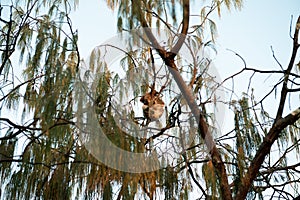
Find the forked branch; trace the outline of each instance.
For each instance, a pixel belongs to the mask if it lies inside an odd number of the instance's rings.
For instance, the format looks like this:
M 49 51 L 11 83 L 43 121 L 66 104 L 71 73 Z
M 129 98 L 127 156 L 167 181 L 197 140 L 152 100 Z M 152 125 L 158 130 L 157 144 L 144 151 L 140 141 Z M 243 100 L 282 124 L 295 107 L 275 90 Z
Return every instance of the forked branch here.
M 280 101 L 277 113 L 276 118 L 272 126 L 259 148 L 254 158 L 251 163 L 249 168 L 245 175 L 241 180 L 241 184 L 240 184 L 235 200 L 244 200 L 246 197 L 250 187 L 253 181 L 256 177 L 263 162 L 265 158 L 270 152 L 272 144 L 278 139 L 281 132 L 289 125 L 293 124 L 300 119 L 300 107 L 282 119 L 282 115 L 288 92 L 288 88 L 287 86 L 289 79 L 290 74 L 295 62 L 295 60 L 299 46 L 298 39 L 299 35 L 300 23 L 300 16 L 299 16 L 296 24 L 295 31 L 293 39 L 293 48 L 291 57 L 287 68 L 285 71 L 285 75 L 283 85 L 281 91 Z
M 162 59 L 168 67 L 169 70 L 177 84 L 183 96 L 187 102 L 194 116 L 199 123 L 199 129 L 201 136 L 205 142 L 211 156 L 212 162 L 216 170 L 218 178 L 220 182 L 220 187 L 222 199 L 227 199 L 231 200 L 232 196 L 228 182 L 228 178 L 224 163 L 218 150 L 209 128 L 204 116 L 196 102 L 192 89 L 186 84 L 181 75 L 174 61 L 174 59 L 177 54 L 185 41 L 186 35 L 188 33 L 190 9 L 189 7 L 190 5 L 189 0 L 183 0 L 183 18 L 181 34 L 178 40 L 171 50 L 171 52 L 168 52 L 160 46 L 156 39 L 152 33 L 141 11 L 138 17 L 143 27 L 147 29 L 145 31 L 147 36 L 151 43 L 152 47 L 156 49 Z

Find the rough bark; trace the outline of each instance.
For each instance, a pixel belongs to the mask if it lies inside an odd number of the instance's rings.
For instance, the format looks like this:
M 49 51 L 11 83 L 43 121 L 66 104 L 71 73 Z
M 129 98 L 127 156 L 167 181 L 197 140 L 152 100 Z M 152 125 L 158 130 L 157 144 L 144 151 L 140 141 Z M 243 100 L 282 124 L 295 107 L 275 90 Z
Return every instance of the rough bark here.
M 300 15 L 297 21 L 294 35 L 293 40 L 293 49 L 291 58 L 287 68 L 285 71 L 285 76 L 283 84 L 281 91 L 281 95 L 278 109 L 276 117 L 272 127 L 264 139 L 253 160 L 252 161 L 248 170 L 244 177 L 241 179 L 241 183 L 238 189 L 237 196 L 236 194 L 235 200 L 242 200 L 246 199 L 246 197 L 251 185 L 256 177 L 263 162 L 265 158 L 270 152 L 272 144 L 277 140 L 281 133 L 287 126 L 295 123 L 300 117 L 300 108 L 299 108 L 290 114 L 283 118 L 282 117 L 284 106 L 288 92 L 288 86 L 287 86 L 289 75 L 294 65 L 296 56 L 297 55 L 297 51 L 299 47 L 298 39 L 298 35 L 300 27 Z
M 189 22 L 190 4 L 189 0 L 183 0 L 183 17 L 181 33 L 176 44 L 174 46 L 170 52 L 168 52 L 160 46 L 156 39 L 153 35 L 146 21 L 142 15 L 139 15 L 139 19 L 142 25 L 145 29 L 145 32 L 153 48 L 158 52 L 160 56 L 168 67 L 169 70 L 181 91 L 191 110 L 194 116 L 199 123 L 199 128 L 202 139 L 203 138 L 211 156 L 213 164 L 217 173 L 218 178 L 220 182 L 220 188 L 222 199 L 227 200 L 231 200 L 232 196 L 229 185 L 225 166 L 220 154 L 217 148 L 211 133 L 208 128 L 208 125 L 200 109 L 195 100 L 195 98 L 191 89 L 185 82 L 182 77 L 174 61 L 175 57 L 184 43 L 186 36 L 188 32 Z

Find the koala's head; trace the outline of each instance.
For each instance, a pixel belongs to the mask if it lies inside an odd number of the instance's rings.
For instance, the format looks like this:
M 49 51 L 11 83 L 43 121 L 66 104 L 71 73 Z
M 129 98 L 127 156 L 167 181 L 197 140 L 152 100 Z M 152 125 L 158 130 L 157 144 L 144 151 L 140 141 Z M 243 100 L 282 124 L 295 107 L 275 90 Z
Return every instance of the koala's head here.
M 159 94 L 155 89 L 154 92 L 150 92 L 145 94 L 145 95 L 140 98 L 140 101 L 145 105 L 147 105 L 154 104 L 154 100 L 157 99 L 157 98 Z
M 149 121 L 153 121 L 157 120 L 161 117 L 164 112 L 164 103 L 160 97 L 158 92 L 154 90 L 152 93 L 150 92 L 141 97 L 140 101 L 144 104 L 142 108 L 143 110 L 144 115 Z

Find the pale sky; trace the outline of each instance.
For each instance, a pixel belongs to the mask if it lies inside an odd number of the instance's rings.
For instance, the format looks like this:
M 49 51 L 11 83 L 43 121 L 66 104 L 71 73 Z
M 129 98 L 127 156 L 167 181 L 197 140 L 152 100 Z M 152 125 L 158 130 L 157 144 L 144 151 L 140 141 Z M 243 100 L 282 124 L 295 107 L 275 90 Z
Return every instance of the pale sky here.
M 300 13 L 300 0 L 287 0 L 283 1 L 275 0 L 246 0 L 241 11 L 233 11 L 222 16 L 218 22 L 219 37 L 217 41 L 218 54 L 215 61 L 218 70 L 222 77 L 225 78 L 240 70 L 243 66 L 242 60 L 226 49 L 230 49 L 236 52 L 244 58 L 248 67 L 264 70 L 281 70 L 273 57 L 271 47 L 272 46 L 276 57 L 285 69 L 290 59 L 292 48 L 292 40 L 290 37 L 290 31 L 291 17 L 293 14 L 292 31 L 293 35 L 296 21 Z M 252 81 L 256 96 L 258 101 L 265 96 L 279 79 L 279 76 L 273 75 L 272 76 L 256 74 Z M 268 112 L 277 111 L 278 99 L 274 94 L 269 97 L 265 103 L 266 108 L 270 108 Z M 238 92 L 246 91 L 248 86 L 248 81 L 244 76 L 240 76 L 240 79 L 236 79 L 235 84 L 235 89 L 239 87 Z M 299 93 L 293 97 L 296 105 L 291 106 L 290 110 L 286 110 L 285 115 L 299 106 Z M 276 94 L 280 94 L 279 89 Z
M 292 40 L 290 38 L 289 33 L 290 29 L 291 15 L 294 16 L 292 24 L 293 28 L 293 33 L 296 19 L 300 13 L 300 0 L 244 0 L 244 5 L 241 11 L 234 10 L 230 11 L 223 9 L 221 18 L 216 17 L 215 20 L 217 24 L 218 32 L 218 36 L 216 40 L 216 46 L 218 53 L 214 60 L 215 66 L 223 79 L 233 74 L 241 69 L 244 66 L 240 59 L 227 49 L 230 49 L 240 54 L 245 60 L 249 67 L 256 67 L 259 69 L 280 69 L 273 58 L 270 46 L 272 45 L 277 58 L 285 68 L 287 66 L 291 53 Z M 107 40 L 117 35 L 117 13 L 109 9 L 104 0 L 90 0 L 88 1 L 79 1 L 79 7 L 71 16 L 74 27 L 79 33 L 79 48 L 82 58 L 87 58 L 93 49 Z M 262 97 L 274 84 L 273 79 L 269 78 L 265 83 L 265 77 L 258 77 L 257 85 L 254 85 L 257 97 Z M 235 81 L 235 86 L 240 86 L 235 88 L 238 93 L 237 98 L 241 97 L 241 91 L 247 90 L 248 83 L 245 81 L 245 77 L 242 76 Z M 296 105 L 299 101 L 299 94 L 296 98 Z M 265 87 L 260 87 L 262 83 Z M 292 111 L 296 107 L 291 107 Z M 10 114 L 15 116 L 15 113 Z
M 292 14 L 294 19 L 292 23 L 293 29 L 297 18 L 300 13 L 300 0 L 244 0 L 244 5 L 241 11 L 234 10 L 228 11 L 224 8 L 220 20 L 217 16 L 214 21 L 217 23 L 218 35 L 216 42 L 216 46 L 218 53 L 214 59 L 215 66 L 223 79 L 231 75 L 240 70 L 243 66 L 241 59 L 236 56 L 232 52 L 227 50 L 228 49 L 235 51 L 245 59 L 248 67 L 262 69 L 281 70 L 272 56 L 271 45 L 277 58 L 284 68 L 287 66 L 291 53 L 292 39 L 291 41 L 289 34 Z M 105 1 L 101 0 L 91 0 L 89 1 L 80 1 L 79 8 L 72 16 L 72 20 L 79 33 L 79 47 L 82 58 L 87 58 L 94 47 L 101 44 L 112 37 L 116 36 L 117 32 L 116 24 L 117 14 L 107 8 Z M 269 77 L 257 75 L 253 80 L 255 91 L 258 99 L 263 96 L 271 89 L 278 77 L 274 76 Z M 236 98 L 241 98 L 241 91 L 246 91 L 248 86 L 247 77 L 241 76 L 235 80 L 235 85 L 237 93 Z M 299 95 L 296 100 L 299 101 Z M 271 103 L 274 104 L 273 98 Z M 264 87 L 260 87 L 263 83 Z
M 294 26 L 295 20 L 300 13 L 300 0 L 244 0 L 244 6 L 241 11 L 233 10 L 230 12 L 223 9 L 221 19 L 217 19 L 217 25 L 219 36 L 217 39 L 219 53 L 224 49 L 229 48 L 241 54 L 249 63 L 262 65 L 269 64 L 266 60 L 273 60 L 270 48 L 271 44 L 278 55 L 279 60 L 287 61 L 290 51 L 291 41 L 289 38 L 289 28 L 291 19 L 291 15 L 294 15 Z M 104 0 L 91 0 L 89 1 L 80 1 L 79 8 L 73 15 L 72 21 L 79 32 L 79 46 L 83 57 L 87 57 L 93 48 L 116 34 L 116 13 L 107 8 Z M 225 59 L 221 57 L 219 59 Z
M 292 40 L 290 38 L 289 33 L 291 18 L 292 14 L 294 18 L 292 25 L 294 26 L 298 16 L 300 15 L 300 0 L 287 0 L 283 1 L 275 0 L 246 0 L 244 6 L 241 11 L 234 11 L 228 14 L 223 15 L 221 19 L 218 21 L 219 37 L 217 41 L 221 48 L 218 50 L 220 51 L 226 48 L 232 49 L 244 57 L 249 65 L 271 67 L 275 64 L 270 47 L 273 46 L 276 56 L 283 65 L 288 62 L 291 51 Z M 223 55 L 217 60 L 229 60 L 225 57 L 229 55 Z
M 223 10 L 221 19 L 216 19 L 218 31 L 217 46 L 218 53 L 214 61 L 217 69 L 223 79 L 240 70 L 243 66 L 241 60 L 231 52 L 225 49 L 230 49 L 240 54 L 246 60 L 248 67 L 256 67 L 260 69 L 280 69 L 273 58 L 270 46 L 273 46 L 277 58 L 285 68 L 287 66 L 291 53 L 292 40 L 289 35 L 291 18 L 291 14 L 294 16 L 292 24 L 293 28 L 293 33 L 296 19 L 300 13 L 300 0 L 244 0 L 244 6 L 241 11 L 237 11 L 233 10 L 230 12 Z M 79 48 L 82 58 L 87 58 L 94 47 L 117 35 L 116 13 L 107 8 L 104 0 L 90 0 L 88 1 L 80 1 L 78 10 L 71 15 L 72 20 L 74 27 L 79 31 Z M 258 90 L 258 96 L 264 96 L 265 89 L 260 88 L 259 84 L 265 84 L 266 90 L 271 88 L 273 83 L 269 81 L 266 84 L 265 79 L 260 79 L 256 90 Z M 241 91 L 247 88 L 247 82 L 242 78 L 235 80 Z M 295 102 L 299 105 L 299 95 Z M 6 114 L 14 116 L 14 112 Z

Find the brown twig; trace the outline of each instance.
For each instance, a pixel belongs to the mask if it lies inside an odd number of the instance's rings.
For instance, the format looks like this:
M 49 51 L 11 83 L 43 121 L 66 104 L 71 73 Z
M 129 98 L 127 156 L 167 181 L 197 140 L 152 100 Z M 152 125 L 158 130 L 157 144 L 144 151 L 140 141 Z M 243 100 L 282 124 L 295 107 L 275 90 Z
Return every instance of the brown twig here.
M 293 112 L 283 118 L 282 117 L 284 106 L 288 92 L 287 87 L 288 79 L 291 71 L 294 65 L 295 60 L 299 46 L 298 39 L 298 35 L 300 27 L 300 15 L 297 21 L 294 35 L 293 40 L 293 46 L 292 55 L 290 61 L 286 70 L 285 76 L 281 92 L 281 96 L 277 113 L 276 118 L 271 128 L 268 132 L 258 150 L 248 169 L 248 170 L 244 176 L 241 180 L 241 184 L 239 186 L 237 194 L 235 200 L 244 200 L 246 197 L 251 185 L 253 181 L 256 177 L 263 162 L 265 158 L 270 152 L 272 144 L 278 139 L 280 134 L 287 126 L 295 123 L 300 117 L 300 107 Z

